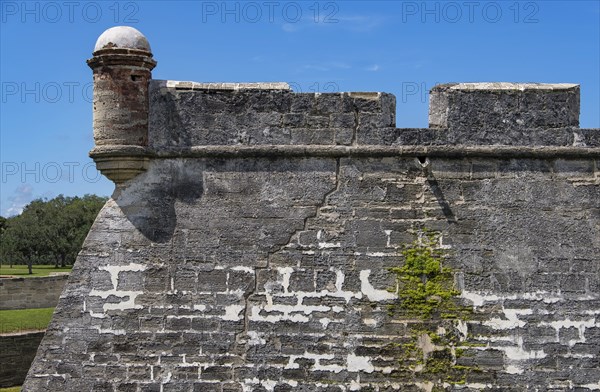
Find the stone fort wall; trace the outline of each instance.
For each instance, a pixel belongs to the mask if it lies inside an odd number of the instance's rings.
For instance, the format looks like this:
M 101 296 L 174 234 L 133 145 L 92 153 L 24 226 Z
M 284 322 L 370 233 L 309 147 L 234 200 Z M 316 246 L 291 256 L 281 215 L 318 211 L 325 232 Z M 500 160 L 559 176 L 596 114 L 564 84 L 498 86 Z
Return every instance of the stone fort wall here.
M 30 366 L 35 357 L 38 347 L 42 340 L 45 332 L 30 332 L 14 334 L 0 334 L 0 369 L 0 388 L 6 388 L 21 385 L 24 381 Z
M 56 306 L 60 295 L 64 287 L 68 277 L 63 274 L 58 276 L 42 277 L 33 279 L 29 278 L 6 278 L 0 279 L 0 310 L 9 310 L 33 308 L 46 308 Z
M 99 214 L 87 238 L 25 383 L 23 391 L 371 391 L 494 390 L 587 391 L 600 389 L 600 269 L 600 130 L 578 128 L 579 86 L 526 84 L 454 84 L 435 87 L 431 93 L 429 129 L 396 129 L 394 96 L 382 93 L 296 94 L 284 84 L 210 84 L 150 80 L 141 91 L 120 95 L 99 91 L 94 103 L 96 147 L 91 153 L 101 171 L 118 184 L 114 194 Z M 406 264 L 406 247 L 428 232 L 436 233 L 434 247 L 443 251 L 459 303 L 472 311 L 461 321 L 400 317 L 391 310 L 403 304 L 398 297 L 399 283 L 389 269 Z M 128 29 L 110 37 L 101 36 L 90 64 L 105 88 L 119 90 L 118 77 L 134 82 L 141 67 L 154 68 L 148 43 Z M 135 100 L 133 117 L 111 116 L 114 100 Z M 115 138 L 110 122 L 138 125 L 132 138 Z M 138 115 L 139 103 L 147 102 L 147 117 Z

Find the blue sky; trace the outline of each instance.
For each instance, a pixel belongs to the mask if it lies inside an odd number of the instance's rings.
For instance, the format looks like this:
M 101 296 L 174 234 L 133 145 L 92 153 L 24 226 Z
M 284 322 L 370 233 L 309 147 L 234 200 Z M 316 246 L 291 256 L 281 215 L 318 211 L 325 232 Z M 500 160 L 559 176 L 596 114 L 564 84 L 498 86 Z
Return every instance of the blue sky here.
M 565 82 L 581 84 L 581 127 L 600 128 L 600 1 L 241 1 L 2 1 L 0 5 L 0 159 L 2 166 L 0 182 L 0 215 L 14 215 L 33 198 L 92 193 L 109 196 L 113 190 L 112 183 L 99 175 L 87 155 L 93 144 L 92 134 L 91 73 L 85 62 L 91 55 L 96 39 L 105 29 L 117 25 L 132 25 L 147 36 L 158 64 L 153 73 L 155 79 L 205 81 L 286 81 L 297 91 L 385 91 L 397 95 L 397 127 L 427 127 L 428 90 L 437 83 L 478 81 Z

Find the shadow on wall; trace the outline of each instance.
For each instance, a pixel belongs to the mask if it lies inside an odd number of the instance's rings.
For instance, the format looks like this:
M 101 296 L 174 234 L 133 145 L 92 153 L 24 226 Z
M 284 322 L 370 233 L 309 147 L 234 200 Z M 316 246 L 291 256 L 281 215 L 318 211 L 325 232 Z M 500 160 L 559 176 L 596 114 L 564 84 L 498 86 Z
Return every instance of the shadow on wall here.
M 457 223 L 457 219 L 452 210 L 437 180 L 430 173 L 427 178 L 427 182 L 431 191 L 435 197 L 448 223 Z
M 190 205 L 196 203 L 204 194 L 203 172 L 216 170 L 218 172 L 232 170 L 239 173 L 240 167 L 234 167 L 241 164 L 248 171 L 261 171 L 265 169 L 279 171 L 300 170 L 292 164 L 274 166 L 268 163 L 259 164 L 255 167 L 244 160 L 229 167 L 223 167 L 219 164 L 206 166 L 205 162 L 185 158 L 168 160 L 156 160 L 151 162 L 148 170 L 141 174 L 124 186 L 118 186 L 112 197 L 130 222 L 149 240 L 156 243 L 165 243 L 170 241 L 174 233 L 177 222 L 175 207 L 177 201 Z M 423 174 L 427 179 L 428 186 L 438 202 L 448 223 L 456 223 L 457 219 L 450 206 L 438 182 L 429 168 L 424 166 Z
M 423 174 L 426 178 L 430 190 L 435 197 L 448 223 L 452 224 L 457 222 L 456 217 L 440 186 L 431 169 L 431 163 L 428 158 L 424 157 L 419 157 L 418 160 L 423 170 Z
M 167 146 L 193 146 L 192 135 L 189 129 L 188 130 L 181 117 L 181 104 L 176 95 L 171 90 L 161 94 L 160 90 L 162 83 L 159 81 L 150 81 L 149 86 L 150 108 L 160 108 L 160 110 L 149 110 L 149 116 L 148 133 L 150 145 L 159 144 L 163 144 Z M 198 111 L 205 112 L 207 109 L 203 107 L 198 107 Z M 188 100 L 194 99 L 195 95 L 191 94 L 188 98 Z M 169 133 L 164 131 L 169 129 Z
M 151 242 L 168 243 L 174 235 L 176 227 L 190 229 L 205 236 L 202 241 L 215 244 L 219 242 L 216 232 L 224 230 L 223 236 L 229 244 L 239 247 L 242 242 L 251 248 L 267 251 L 287 243 L 294 230 L 304 228 L 304 219 L 315 214 L 325 195 L 336 188 L 336 159 L 307 158 L 278 160 L 267 157 L 259 159 L 241 158 L 233 159 L 197 159 L 193 158 L 159 159 L 151 161 L 148 170 L 115 191 L 113 199 L 128 221 Z
M 131 223 L 147 238 L 153 242 L 164 243 L 170 240 L 174 232 L 177 221 L 175 210 L 175 202 L 179 201 L 188 204 L 192 204 L 202 196 L 203 191 L 202 176 L 197 174 L 202 172 L 180 160 L 173 160 L 167 165 L 155 165 L 151 163 L 149 170 L 138 176 L 125 187 L 117 187 L 112 197 Z

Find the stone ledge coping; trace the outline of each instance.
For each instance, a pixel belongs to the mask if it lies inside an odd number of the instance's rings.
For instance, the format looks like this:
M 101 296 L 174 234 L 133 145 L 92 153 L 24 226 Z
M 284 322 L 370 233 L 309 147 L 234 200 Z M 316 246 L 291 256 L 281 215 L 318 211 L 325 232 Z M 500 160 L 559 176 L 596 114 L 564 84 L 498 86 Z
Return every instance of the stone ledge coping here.
M 268 82 L 246 83 L 236 83 L 232 82 L 222 83 L 205 83 L 186 81 L 179 81 L 167 80 L 165 81 L 157 80 L 152 81 L 156 83 L 161 87 L 172 88 L 179 90 L 198 90 L 221 91 L 257 90 L 287 90 L 292 91 L 288 83 L 282 82 Z
M 150 80 L 159 88 L 173 89 L 183 91 L 273 91 L 286 91 L 292 93 L 296 93 L 291 88 L 287 82 L 268 82 L 246 83 L 226 82 L 222 83 L 212 82 L 199 82 L 185 81 L 163 80 Z M 380 99 L 382 95 L 388 93 L 380 92 L 373 92 L 366 91 L 362 92 L 346 92 L 324 93 L 315 92 L 314 95 L 346 95 L 353 98 L 372 100 L 376 100 Z
M 249 146 L 245 145 L 225 146 L 210 145 L 212 146 L 194 146 L 186 148 L 166 148 L 156 151 L 147 148 L 127 146 L 99 146 L 90 151 L 90 156 L 95 159 L 109 157 L 143 156 L 151 158 L 203 158 L 220 157 L 225 158 L 270 156 L 285 157 L 392 157 L 396 156 L 417 157 L 421 156 L 454 158 L 473 157 L 522 158 L 539 158 L 543 159 L 554 158 L 600 158 L 600 148 L 574 147 L 554 147 L 492 146 L 348 146 L 314 145 L 265 145 Z
M 0 286 L 7 281 L 29 281 L 43 279 L 57 280 L 64 279 L 68 278 L 70 272 L 55 272 L 54 275 L 42 276 L 26 277 L 15 275 L 6 274 L 4 275 L 0 275 Z M 54 279 L 58 277 L 60 279 Z M 2 310 L 1 307 L 0 305 L 0 310 Z
M 459 90 L 472 91 L 479 90 L 502 91 L 512 90 L 516 91 L 535 90 L 545 90 L 549 91 L 562 90 L 568 90 L 576 88 L 579 88 L 579 84 L 563 83 L 548 84 L 544 83 L 523 83 L 501 82 L 482 82 L 480 83 L 453 83 L 441 84 L 433 87 L 430 91 L 443 90 Z
M 45 334 L 46 330 L 47 329 L 40 329 L 36 330 L 28 330 L 15 332 L 5 333 L 0 333 L 0 337 L 15 337 L 31 335 L 40 334 Z

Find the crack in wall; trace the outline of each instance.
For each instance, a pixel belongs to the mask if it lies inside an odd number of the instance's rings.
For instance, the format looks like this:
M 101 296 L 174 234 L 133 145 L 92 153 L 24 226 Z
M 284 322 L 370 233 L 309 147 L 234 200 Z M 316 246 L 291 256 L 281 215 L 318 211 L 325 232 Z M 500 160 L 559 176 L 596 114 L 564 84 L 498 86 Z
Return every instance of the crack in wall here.
M 309 219 L 319 218 L 321 208 L 327 205 L 329 196 L 340 190 L 340 162 L 341 158 L 336 158 L 335 178 L 333 188 L 326 192 L 321 201 L 316 204 L 314 213 L 305 217 L 302 229 L 296 230 L 291 234 L 285 244 L 279 245 L 276 249 L 268 251 L 266 257 L 264 266 L 258 266 L 254 268 L 254 287 L 243 294 L 244 308 L 244 325 L 243 330 L 235 335 L 236 344 L 247 346 L 250 340 L 249 336 L 250 332 L 249 324 L 251 313 L 250 298 L 259 292 L 259 281 L 258 276 L 261 271 L 268 271 L 271 267 L 269 261 L 271 256 L 281 251 L 286 247 L 290 245 L 299 232 L 307 230 L 308 223 Z M 242 358 L 246 359 L 247 347 L 243 352 Z
M 316 204 L 314 214 L 309 215 L 304 218 L 303 227 L 300 229 L 294 231 L 290 236 L 288 240 L 285 244 L 278 246 L 275 250 L 269 251 L 267 257 L 266 266 L 261 268 L 269 269 L 269 260 L 270 256 L 279 252 L 290 245 L 299 232 L 306 231 L 307 229 L 309 219 L 314 219 L 320 217 L 320 210 L 328 204 L 328 198 L 333 194 L 339 191 L 340 185 L 340 164 L 341 158 L 336 158 L 335 179 L 335 186 L 330 190 L 325 193 L 321 201 Z

